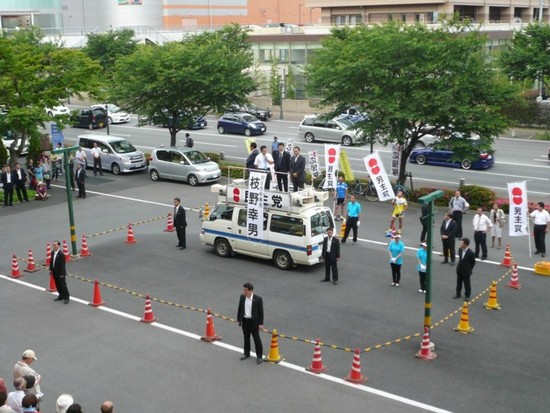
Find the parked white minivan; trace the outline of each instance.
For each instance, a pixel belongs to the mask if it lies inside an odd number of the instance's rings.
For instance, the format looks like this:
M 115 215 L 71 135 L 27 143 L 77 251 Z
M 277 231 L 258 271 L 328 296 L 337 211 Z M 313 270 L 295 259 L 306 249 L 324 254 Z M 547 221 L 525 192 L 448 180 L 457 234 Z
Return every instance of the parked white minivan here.
M 101 159 L 101 166 L 103 170 L 108 170 L 116 175 L 124 173 L 143 170 L 147 168 L 146 160 L 144 154 L 124 138 L 112 135 L 94 134 L 84 134 L 78 136 L 78 145 L 82 147 L 86 154 L 87 167 L 93 167 L 93 157 L 91 150 L 96 142 L 102 152 Z

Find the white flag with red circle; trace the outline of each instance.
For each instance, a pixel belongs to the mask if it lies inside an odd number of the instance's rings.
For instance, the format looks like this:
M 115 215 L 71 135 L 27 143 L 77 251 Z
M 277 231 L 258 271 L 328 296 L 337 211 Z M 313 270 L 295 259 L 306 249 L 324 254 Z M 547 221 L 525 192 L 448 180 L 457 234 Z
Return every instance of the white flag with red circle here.
M 380 201 L 392 200 L 396 198 L 390 181 L 378 152 L 376 152 L 363 158 L 366 168 L 371 180 L 374 184 Z
M 337 172 L 339 168 L 340 149 L 340 145 L 326 144 L 324 145 L 325 153 L 326 177 L 323 189 L 335 189 L 336 187 L 338 177 Z
M 529 235 L 528 228 L 528 203 L 527 196 L 526 181 L 508 183 L 509 203 L 509 236 L 524 236 Z

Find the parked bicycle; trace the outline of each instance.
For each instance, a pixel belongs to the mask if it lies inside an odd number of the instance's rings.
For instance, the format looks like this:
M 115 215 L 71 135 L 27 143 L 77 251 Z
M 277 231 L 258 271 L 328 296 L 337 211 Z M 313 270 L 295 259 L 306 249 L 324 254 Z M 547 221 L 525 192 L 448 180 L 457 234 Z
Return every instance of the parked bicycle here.
M 377 192 L 375 187 L 372 181 L 369 181 L 366 185 L 362 183 L 359 179 L 356 179 L 354 184 L 351 185 L 349 189 L 349 194 L 353 194 L 357 197 L 365 197 L 369 201 L 374 202 L 379 200 Z

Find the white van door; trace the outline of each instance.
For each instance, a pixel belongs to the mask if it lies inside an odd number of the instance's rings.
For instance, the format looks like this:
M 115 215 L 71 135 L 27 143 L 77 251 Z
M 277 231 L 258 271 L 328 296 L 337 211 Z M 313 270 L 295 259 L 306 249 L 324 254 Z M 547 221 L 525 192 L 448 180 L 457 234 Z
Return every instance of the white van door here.
M 267 240 L 261 240 L 248 236 L 247 229 L 247 208 L 238 208 L 237 223 L 234 229 L 235 241 L 234 251 L 245 253 L 248 255 L 266 258 L 268 249 Z M 267 224 L 267 213 L 264 213 L 264 233 L 267 237 L 266 222 Z

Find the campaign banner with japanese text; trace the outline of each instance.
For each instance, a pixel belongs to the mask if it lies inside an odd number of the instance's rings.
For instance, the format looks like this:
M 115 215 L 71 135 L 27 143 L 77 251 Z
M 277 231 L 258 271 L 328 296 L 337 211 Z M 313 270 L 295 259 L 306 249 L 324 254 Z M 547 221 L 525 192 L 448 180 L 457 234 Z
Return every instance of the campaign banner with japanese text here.
M 292 157 L 293 145 L 294 147 L 294 138 L 289 138 L 286 142 L 285 147 L 285 151 L 290 153 Z
M 325 156 L 325 165 L 326 171 L 325 182 L 322 189 L 335 189 L 336 187 L 338 177 L 337 172 L 339 168 L 340 145 L 328 144 L 324 144 Z
M 397 144 L 392 145 L 392 149 L 391 170 L 391 175 L 397 177 L 399 176 L 399 173 L 402 155 L 402 145 L 397 143 Z
M 528 203 L 527 196 L 526 181 L 507 183 L 509 198 L 509 235 L 513 237 L 529 235 L 528 228 Z
M 393 189 L 388 177 L 378 151 L 363 158 L 369 176 L 375 186 L 378 196 L 380 201 L 393 200 L 395 196 Z
M 263 222 L 264 208 L 263 195 L 266 177 L 267 176 L 264 172 L 256 171 L 250 171 L 249 182 L 247 204 L 247 237 L 256 238 L 262 240 L 264 239 Z
M 312 176 L 314 179 L 318 177 L 320 173 L 319 166 L 317 150 L 316 152 L 315 150 L 308 153 L 308 166 Z

